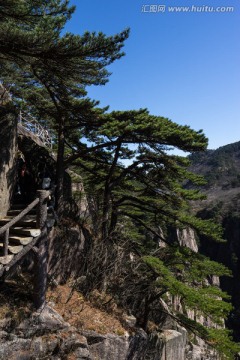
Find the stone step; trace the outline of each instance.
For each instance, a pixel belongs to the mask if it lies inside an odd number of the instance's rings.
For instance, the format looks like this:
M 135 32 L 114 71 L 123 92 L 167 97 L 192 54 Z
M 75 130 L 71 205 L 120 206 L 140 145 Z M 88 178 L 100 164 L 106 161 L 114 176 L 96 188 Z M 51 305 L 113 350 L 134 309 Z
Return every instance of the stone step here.
M 21 220 L 20 220 L 16 223 L 18 226 L 27 227 L 32 227 L 32 228 L 36 227 L 36 220 L 24 218 Z M 15 217 L 6 217 L 2 219 L 0 219 L 0 226 L 3 226 L 4 225 L 14 218 Z
M 33 237 L 24 237 L 24 235 L 22 236 L 10 236 L 9 239 L 9 244 L 12 245 L 26 245 L 30 243 L 32 241 Z
M 40 235 L 41 232 L 40 229 L 28 228 L 21 227 L 15 226 L 10 229 L 10 237 L 12 234 L 16 234 L 20 235 L 36 237 Z
M 22 210 L 26 208 L 28 206 L 26 204 L 16 203 L 15 203 L 11 205 L 11 210 Z
M 35 221 L 36 219 L 36 215 L 34 214 L 29 214 L 25 215 L 22 219 L 23 220 L 31 220 Z M 15 215 L 6 215 L 5 217 L 0 220 L 7 219 L 9 220 L 7 221 L 9 221 L 15 218 L 17 216 Z
M 14 255 L 7 255 L 5 256 L 0 256 L 0 264 L 5 265 L 6 265 L 13 259 Z
M 23 248 L 23 245 L 12 246 L 10 245 L 9 244 L 8 249 L 11 254 L 16 254 L 20 252 Z M 0 243 L 0 250 L 3 249 L 3 245 L 4 244 Z
M 7 213 L 8 216 L 14 216 L 14 217 L 18 215 L 23 209 L 10 209 Z M 30 210 L 28 214 L 31 215 L 37 214 L 36 213 L 36 209 L 31 209 L 33 210 Z

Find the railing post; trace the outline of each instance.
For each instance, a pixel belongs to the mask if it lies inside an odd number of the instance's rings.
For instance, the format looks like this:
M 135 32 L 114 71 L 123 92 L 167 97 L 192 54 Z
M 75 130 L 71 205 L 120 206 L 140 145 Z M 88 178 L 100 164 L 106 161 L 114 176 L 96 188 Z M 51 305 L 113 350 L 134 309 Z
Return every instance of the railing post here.
M 37 192 L 39 200 L 39 202 L 37 210 L 37 227 L 41 229 L 43 228 L 46 222 L 47 218 L 47 202 L 49 195 L 49 191 L 45 190 L 38 190 Z
M 47 216 L 47 201 L 49 194 L 49 192 L 45 190 L 39 190 L 38 193 L 39 201 L 37 215 L 37 225 L 41 230 L 41 235 L 40 241 L 37 248 L 34 249 L 35 258 L 34 275 L 34 304 L 36 309 L 38 310 L 44 307 L 46 299 L 47 279 L 47 261 L 48 255 L 47 232 L 46 224 Z
M 4 241 L 3 252 L 4 256 L 8 255 L 8 251 L 9 239 L 9 230 L 8 228 L 5 232 L 4 237 Z

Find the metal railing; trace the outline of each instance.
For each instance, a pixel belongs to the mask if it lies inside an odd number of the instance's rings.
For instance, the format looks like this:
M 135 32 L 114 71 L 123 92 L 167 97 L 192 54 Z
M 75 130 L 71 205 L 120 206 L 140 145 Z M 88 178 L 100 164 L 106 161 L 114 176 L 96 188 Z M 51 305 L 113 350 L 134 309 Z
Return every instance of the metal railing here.
M 52 149 L 52 137 L 48 129 L 44 128 L 33 116 L 24 112 L 20 111 L 19 116 L 18 123 L 28 132 L 35 135 L 43 144 L 44 145 L 49 148 Z

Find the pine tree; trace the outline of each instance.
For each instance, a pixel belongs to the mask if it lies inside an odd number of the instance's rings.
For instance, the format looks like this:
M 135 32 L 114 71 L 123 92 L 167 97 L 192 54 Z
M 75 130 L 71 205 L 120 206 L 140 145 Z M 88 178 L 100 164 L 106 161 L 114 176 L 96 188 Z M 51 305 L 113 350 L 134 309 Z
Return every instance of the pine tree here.
M 0 61 L 1 79 L 5 86 L 10 88 L 17 101 L 22 100 L 27 108 L 34 113 L 51 121 L 57 132 L 58 155 L 57 166 L 57 175 L 58 199 L 63 195 L 63 184 L 65 136 L 67 126 L 79 128 L 87 123 L 90 113 L 96 115 L 92 108 L 97 104 L 87 99 L 83 100 L 86 95 L 85 87 L 91 85 L 102 85 L 106 83 L 110 74 L 105 67 L 123 56 L 122 47 L 129 34 L 128 29 L 114 36 L 107 36 L 102 33 L 93 33 L 85 32 L 82 36 L 69 33 L 62 35 L 63 28 L 75 9 L 69 6 L 69 1 L 54 0 L 50 1 L 32 1 L 24 0 L 17 4 L 15 0 L 9 0 L 0 4 L 1 21 L 0 26 L 0 52 L 2 56 Z
M 178 296 L 185 311 L 171 314 L 175 320 L 227 355 L 232 357 L 239 347 L 231 341 L 228 333 L 219 328 L 212 329 L 188 318 L 187 311 L 194 310 L 198 317 L 203 316 L 221 328 L 232 307 L 229 302 L 229 296 L 207 280 L 214 276 L 230 276 L 229 269 L 187 248 L 181 247 L 177 239 L 167 235 L 170 228 L 185 228 L 189 226 L 208 237 L 212 241 L 222 241 L 222 229 L 211 221 L 204 221 L 190 214 L 189 201 L 205 198 L 197 189 L 184 189 L 184 184 L 187 180 L 199 185 L 205 182 L 203 178 L 191 173 L 188 169 L 190 163 L 187 158 L 169 154 L 168 149 L 173 147 L 192 152 L 203 150 L 207 145 L 207 140 L 202 131 L 194 131 L 187 126 L 180 126 L 165 118 L 150 115 L 146 109 L 136 111 L 114 112 L 99 116 L 95 122 L 89 122 L 85 136 L 88 140 L 88 144 L 83 144 L 79 135 L 69 135 L 68 140 L 72 145 L 73 152 L 66 161 L 83 175 L 85 188 L 92 201 L 92 236 L 95 240 L 91 250 L 95 265 L 91 269 L 89 283 L 114 293 L 121 305 L 126 306 L 136 315 L 140 326 L 146 328 L 155 308 L 164 311 L 159 304 L 160 299 L 167 295 Z M 119 261 L 116 250 L 117 244 L 126 252 L 121 256 L 124 260 L 132 252 L 138 259 L 136 267 L 126 260 Z M 167 247 L 159 248 L 159 241 L 164 242 Z M 128 158 L 128 166 L 123 162 Z M 89 219 L 86 224 L 89 228 Z
M 73 146 L 73 154 L 66 159 L 66 164 L 75 164 L 90 174 L 88 178 L 94 182 L 98 172 L 97 188 L 103 192 L 102 207 L 102 235 L 105 239 L 114 231 L 119 218 L 127 216 L 150 231 L 155 224 L 165 218 L 173 224 L 177 222 L 189 225 L 216 238 L 221 238 L 220 230 L 211 222 L 207 223 L 189 215 L 187 200 L 201 199 L 203 197 L 198 190 L 183 189 L 183 182 L 187 180 L 197 183 L 203 183 L 203 178 L 188 172 L 189 161 L 183 157 L 169 154 L 167 150 L 171 145 L 184 151 L 198 151 L 204 149 L 208 141 L 201 131 L 195 132 L 187 126 L 180 126 L 165 118 L 150 115 L 147 110 L 141 109 L 137 111 L 114 112 L 106 115 L 99 115 L 97 120 L 89 121 L 83 136 L 89 140 L 89 145 L 82 144 L 80 134 L 69 137 L 69 141 Z M 123 162 L 126 158 L 132 162 L 126 167 Z

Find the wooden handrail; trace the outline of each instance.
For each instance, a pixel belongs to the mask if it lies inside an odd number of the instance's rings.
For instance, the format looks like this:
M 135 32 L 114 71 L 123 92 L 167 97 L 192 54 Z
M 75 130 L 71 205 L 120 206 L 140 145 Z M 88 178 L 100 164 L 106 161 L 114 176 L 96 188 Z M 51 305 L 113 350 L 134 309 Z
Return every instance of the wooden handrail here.
M 8 255 L 9 233 L 9 229 L 27 214 L 37 205 L 38 205 L 36 220 L 37 220 L 37 225 L 40 230 L 39 236 L 37 236 L 20 252 L 4 267 L 0 268 L 0 278 L 6 270 L 7 272 L 20 261 L 32 249 L 35 258 L 34 275 L 34 305 L 37 310 L 44 307 L 46 299 L 47 277 L 47 258 L 48 254 L 47 237 L 48 230 L 47 229 L 47 200 L 51 192 L 47 190 L 38 190 L 37 195 L 38 197 L 14 218 L 2 227 L 0 229 L 0 235 L 4 233 L 4 245 L 3 249 L 4 253 L 4 257 Z
M 0 228 L 0 235 L 6 232 L 9 228 L 15 224 L 20 220 L 30 211 L 39 203 L 39 198 L 37 198 L 30 204 L 20 213 L 6 224 Z
M 0 235 L 4 234 L 4 239 L 3 250 L 4 256 L 8 255 L 9 236 L 9 232 L 10 228 L 14 225 L 26 215 L 38 204 L 39 204 L 36 218 L 37 222 L 37 225 L 41 231 L 44 227 L 46 222 L 47 216 L 47 199 L 49 196 L 50 192 L 46 190 L 38 190 L 38 197 L 22 211 L 16 216 L 6 224 L 0 228 Z

